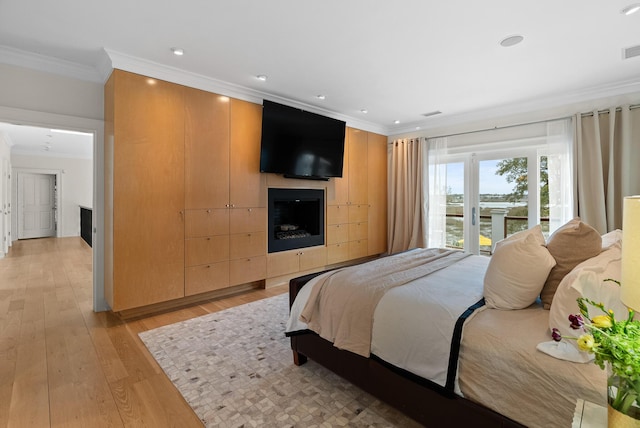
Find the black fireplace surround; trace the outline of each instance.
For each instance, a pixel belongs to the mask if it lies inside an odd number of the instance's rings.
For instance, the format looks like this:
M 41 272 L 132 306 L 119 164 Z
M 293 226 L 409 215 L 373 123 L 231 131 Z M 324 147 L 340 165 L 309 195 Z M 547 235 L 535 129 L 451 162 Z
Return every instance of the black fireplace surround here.
M 324 245 L 324 189 L 296 189 L 268 188 L 268 252 L 272 253 L 299 248 Z

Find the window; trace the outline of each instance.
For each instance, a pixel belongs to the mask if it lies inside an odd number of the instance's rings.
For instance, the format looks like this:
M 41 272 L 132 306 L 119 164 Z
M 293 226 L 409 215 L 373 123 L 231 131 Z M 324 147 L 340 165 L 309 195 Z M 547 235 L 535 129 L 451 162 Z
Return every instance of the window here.
M 494 243 L 507 236 L 540 223 L 547 235 L 572 217 L 573 210 L 571 162 L 572 134 L 569 119 L 433 139 L 428 140 L 428 189 L 427 207 L 429 228 L 428 239 L 429 246 L 458 248 L 477 254 L 491 254 Z

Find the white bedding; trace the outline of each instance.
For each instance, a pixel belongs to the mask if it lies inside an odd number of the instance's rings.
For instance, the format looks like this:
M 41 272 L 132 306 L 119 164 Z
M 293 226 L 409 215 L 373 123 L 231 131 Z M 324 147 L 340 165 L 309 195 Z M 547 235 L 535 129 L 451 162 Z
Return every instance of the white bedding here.
M 537 350 L 537 344 L 549 339 L 548 326 L 549 311 L 543 309 L 539 301 L 529 308 L 518 310 L 477 309 L 466 323 L 463 332 L 455 392 L 531 428 L 570 426 L 577 397 L 606 406 L 606 378 L 603 371 L 593 364 L 581 364 L 558 360 Z M 380 301 L 374 313 L 371 352 L 385 361 L 444 386 L 446 378 L 446 366 L 430 364 L 429 357 L 449 352 L 449 345 L 439 344 L 435 337 L 451 337 L 451 330 L 439 328 L 437 321 L 443 310 L 459 316 L 469 305 L 444 309 L 440 303 L 445 296 L 460 293 L 462 289 L 475 290 L 478 299 L 482 297 L 484 273 L 490 259 L 482 256 L 472 256 L 427 277 L 388 291 Z M 291 332 L 308 329 L 306 325 L 297 318 L 313 285 L 313 279 L 299 293 L 292 307 L 286 331 Z M 447 284 L 445 289 L 435 293 L 427 286 L 434 283 Z
M 373 330 L 371 344 L 371 352 L 387 362 L 432 381 L 444 387 L 446 382 L 449 353 L 454 324 L 458 317 L 469 307 L 482 298 L 483 284 L 482 279 L 489 259 L 485 257 L 473 256 L 462 259 L 449 267 L 390 290 L 382 297 L 374 313 Z M 292 307 L 286 331 L 291 332 L 307 329 L 307 325 L 299 319 L 299 314 L 307 300 L 312 288 L 318 281 L 315 277 L 298 295 Z M 461 394 L 456 382 L 454 392 Z

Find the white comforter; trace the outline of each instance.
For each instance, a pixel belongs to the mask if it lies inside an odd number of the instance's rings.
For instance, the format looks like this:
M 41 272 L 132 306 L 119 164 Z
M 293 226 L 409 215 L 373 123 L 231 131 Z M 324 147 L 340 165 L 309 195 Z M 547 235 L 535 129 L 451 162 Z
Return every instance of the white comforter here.
M 483 290 L 483 278 L 489 258 L 476 256 L 463 259 L 449 267 L 390 290 L 382 297 L 374 313 L 371 352 L 385 361 L 431 381 L 442 386 L 446 384 L 449 353 L 454 324 L 458 317 L 470 306 L 482 298 Z M 307 329 L 307 325 L 298 319 L 313 286 L 318 281 L 314 279 L 301 290 L 292 306 L 286 332 L 293 332 Z M 454 392 L 461 394 L 456 381 Z

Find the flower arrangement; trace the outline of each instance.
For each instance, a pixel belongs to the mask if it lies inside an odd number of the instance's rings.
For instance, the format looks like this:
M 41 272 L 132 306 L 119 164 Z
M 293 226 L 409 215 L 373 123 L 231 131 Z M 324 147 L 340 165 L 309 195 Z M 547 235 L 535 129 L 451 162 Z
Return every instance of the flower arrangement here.
M 575 330 L 581 330 L 582 334 L 576 337 L 566 337 L 575 340 L 580 349 L 594 354 L 594 362 L 602 369 L 608 369 L 608 390 L 609 404 L 615 409 L 636 419 L 640 419 L 638 408 L 640 393 L 640 320 L 634 320 L 634 311 L 630 309 L 626 319 L 622 321 L 616 321 L 613 311 L 606 309 L 603 304 L 582 297 L 577 299 L 581 314 L 569 314 L 570 327 Z M 590 318 L 587 304 L 603 312 Z M 555 341 L 559 341 L 563 338 L 555 327 L 552 331 L 552 336 Z

